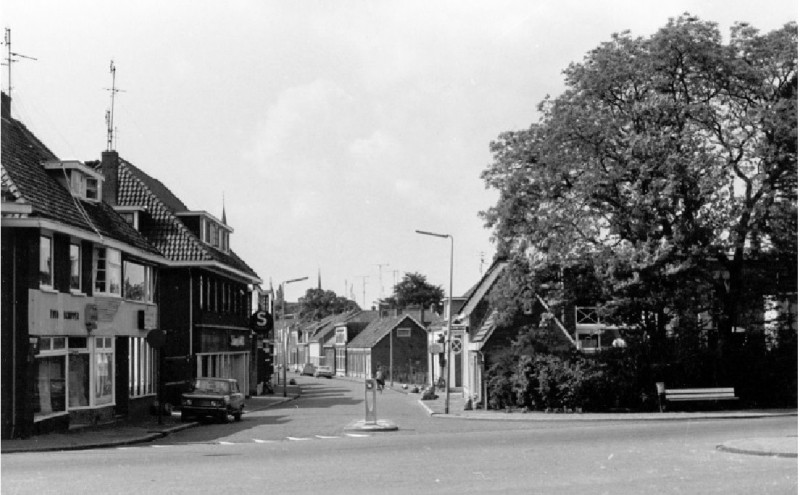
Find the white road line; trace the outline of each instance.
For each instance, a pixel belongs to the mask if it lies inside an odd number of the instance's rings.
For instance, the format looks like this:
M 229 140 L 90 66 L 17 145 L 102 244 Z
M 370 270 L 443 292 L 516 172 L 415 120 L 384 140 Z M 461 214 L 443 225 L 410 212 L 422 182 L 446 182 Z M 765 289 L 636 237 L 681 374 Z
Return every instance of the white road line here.
M 317 438 L 322 439 L 333 439 L 342 438 L 339 436 L 329 436 L 319 435 L 315 435 Z
M 306 438 L 296 437 L 287 436 L 286 438 L 289 440 L 295 441 L 299 441 L 310 440 L 310 438 Z
M 235 442 L 221 441 L 217 443 L 221 445 L 233 445 L 237 444 Z
M 371 435 L 363 434 L 347 433 L 346 435 L 350 437 L 361 438 L 368 437 Z
M 254 439 L 252 440 L 256 443 L 274 443 L 274 440 L 268 440 Z

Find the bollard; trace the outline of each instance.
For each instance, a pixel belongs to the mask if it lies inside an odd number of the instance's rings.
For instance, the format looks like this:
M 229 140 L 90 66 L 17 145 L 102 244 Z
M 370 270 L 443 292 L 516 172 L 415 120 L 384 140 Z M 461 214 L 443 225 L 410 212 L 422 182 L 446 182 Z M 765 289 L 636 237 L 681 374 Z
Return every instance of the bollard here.
M 377 383 L 375 379 L 366 379 L 365 384 L 365 423 L 373 424 L 377 424 L 376 392 L 377 387 Z

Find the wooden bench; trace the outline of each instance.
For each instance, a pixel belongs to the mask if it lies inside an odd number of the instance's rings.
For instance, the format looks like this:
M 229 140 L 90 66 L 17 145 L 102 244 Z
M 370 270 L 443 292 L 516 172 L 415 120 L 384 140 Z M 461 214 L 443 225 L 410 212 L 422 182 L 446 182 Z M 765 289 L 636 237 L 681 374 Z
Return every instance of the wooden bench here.
M 720 401 L 739 400 L 735 395 L 733 387 L 719 387 L 717 388 L 698 388 L 676 389 L 664 389 L 663 397 L 666 402 L 715 402 Z

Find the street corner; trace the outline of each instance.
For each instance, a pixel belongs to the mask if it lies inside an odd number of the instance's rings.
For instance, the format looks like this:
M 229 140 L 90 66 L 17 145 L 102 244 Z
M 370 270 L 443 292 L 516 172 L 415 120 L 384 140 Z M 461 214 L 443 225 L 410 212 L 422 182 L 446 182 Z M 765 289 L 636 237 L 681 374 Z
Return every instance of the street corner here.
M 717 446 L 717 450 L 730 453 L 739 454 L 761 456 L 789 458 L 798 458 L 798 436 L 787 436 L 785 437 L 755 438 L 738 439 L 729 441 Z

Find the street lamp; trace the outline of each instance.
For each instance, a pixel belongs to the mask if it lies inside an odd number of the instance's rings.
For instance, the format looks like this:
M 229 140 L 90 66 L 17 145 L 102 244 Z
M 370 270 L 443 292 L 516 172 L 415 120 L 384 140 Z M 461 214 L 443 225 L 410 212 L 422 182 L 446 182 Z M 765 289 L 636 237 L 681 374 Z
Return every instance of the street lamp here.
M 298 278 L 281 282 L 280 287 L 282 301 L 281 302 L 281 320 L 283 324 L 282 333 L 282 348 L 283 360 L 282 372 L 283 380 L 283 396 L 287 397 L 286 371 L 287 365 L 288 341 L 288 328 L 285 321 L 285 285 L 295 282 L 303 281 L 308 279 L 308 277 L 301 277 L 303 278 Z
M 449 284 L 449 303 L 450 307 L 447 312 L 446 331 L 446 371 L 445 384 L 446 388 L 445 403 L 445 414 L 449 414 L 450 392 L 450 377 L 451 355 L 451 319 L 450 311 L 452 308 L 452 301 L 453 295 L 452 291 L 453 279 L 453 252 L 454 240 L 452 235 L 448 234 L 440 234 L 426 231 L 416 230 L 416 233 L 431 236 L 442 238 L 449 238 L 451 242 L 450 261 Z

